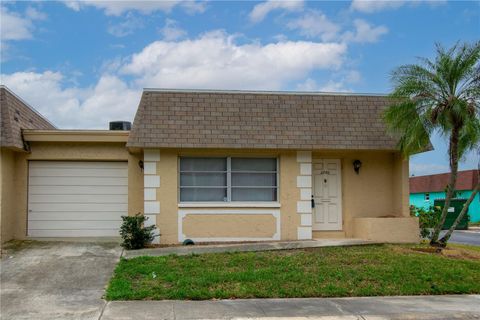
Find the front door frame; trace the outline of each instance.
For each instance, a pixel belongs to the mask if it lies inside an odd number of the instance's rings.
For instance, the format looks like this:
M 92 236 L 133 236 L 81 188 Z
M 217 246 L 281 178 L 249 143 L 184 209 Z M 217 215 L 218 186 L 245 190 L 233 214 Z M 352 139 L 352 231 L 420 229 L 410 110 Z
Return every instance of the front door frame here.
M 342 163 L 341 159 L 335 158 L 313 158 L 312 161 L 312 197 L 315 198 L 315 172 L 319 170 L 315 170 L 315 164 L 321 161 L 335 161 L 338 167 L 337 184 L 338 203 L 339 217 L 338 227 L 334 228 L 327 226 L 319 226 L 315 224 L 315 208 L 312 209 L 312 231 L 343 231 L 343 213 L 342 204 L 343 200 L 342 187 Z

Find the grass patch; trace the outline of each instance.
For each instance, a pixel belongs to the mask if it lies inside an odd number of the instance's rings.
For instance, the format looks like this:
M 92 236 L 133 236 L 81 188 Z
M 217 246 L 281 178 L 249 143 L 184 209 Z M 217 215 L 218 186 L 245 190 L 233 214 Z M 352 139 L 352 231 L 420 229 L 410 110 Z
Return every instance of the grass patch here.
M 417 251 L 422 245 L 373 245 L 369 246 L 336 247 L 281 251 L 207 254 L 186 256 L 142 257 L 121 260 L 116 269 L 107 289 L 106 296 L 107 300 L 137 300 L 188 299 L 196 300 L 213 299 L 246 298 L 338 297 L 355 296 L 404 295 L 451 294 L 480 293 L 480 257 L 477 252 L 464 247 L 453 250 L 461 250 L 462 254 L 453 256 Z

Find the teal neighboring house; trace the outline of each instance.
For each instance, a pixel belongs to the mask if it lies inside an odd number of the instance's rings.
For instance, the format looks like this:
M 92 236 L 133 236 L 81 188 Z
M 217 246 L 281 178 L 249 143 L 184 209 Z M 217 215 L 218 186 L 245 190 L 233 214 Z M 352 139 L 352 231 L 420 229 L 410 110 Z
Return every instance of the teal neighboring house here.
M 445 198 L 445 190 L 449 180 L 450 174 L 448 173 L 423 176 L 417 176 L 409 178 L 410 192 L 410 205 L 427 209 L 429 207 L 434 205 L 434 200 Z M 465 170 L 458 173 L 456 188 L 457 194 L 457 198 L 469 198 L 475 185 L 478 183 L 479 171 L 477 170 Z M 469 208 L 470 222 L 480 222 L 480 194 L 477 193 Z

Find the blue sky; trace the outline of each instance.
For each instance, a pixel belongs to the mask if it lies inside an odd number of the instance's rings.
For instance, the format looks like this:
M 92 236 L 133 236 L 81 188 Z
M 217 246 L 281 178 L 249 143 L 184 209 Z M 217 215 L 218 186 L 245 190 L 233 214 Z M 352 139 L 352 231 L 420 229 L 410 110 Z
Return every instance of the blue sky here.
M 371 93 L 388 93 L 390 89 L 389 72 L 398 65 L 415 62 L 415 56 L 432 57 L 436 41 L 448 47 L 458 41 L 472 41 L 480 39 L 480 1 L 359 1 L 271 1 L 262 2 L 174 1 L 165 2 L 145 1 L 19 1 L 15 2 L 1 1 L 1 83 L 6 85 L 36 108 L 60 128 L 106 128 L 109 120 L 133 120 L 143 87 L 284 90 Z M 411 173 L 417 175 L 448 171 L 446 143 L 438 136 L 433 138 L 435 150 L 411 158 Z M 465 157 L 460 169 L 476 168 L 479 155 L 472 153 Z

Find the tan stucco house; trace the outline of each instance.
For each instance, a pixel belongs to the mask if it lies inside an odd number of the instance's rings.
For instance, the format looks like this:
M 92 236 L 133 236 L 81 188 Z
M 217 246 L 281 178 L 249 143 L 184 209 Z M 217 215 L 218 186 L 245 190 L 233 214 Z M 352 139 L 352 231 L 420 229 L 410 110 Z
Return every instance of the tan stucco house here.
M 157 239 L 160 243 L 171 244 L 191 239 L 197 242 L 287 240 L 351 237 L 390 242 L 418 242 L 418 220 L 409 216 L 408 160 L 402 157 L 396 146 L 398 142 L 387 134 L 380 115 L 388 103 L 385 96 L 372 95 L 229 91 L 145 89 L 131 130 L 58 130 L 7 88 L 1 87 L 1 242 L 13 239 L 83 237 L 117 237 L 122 215 L 142 213 L 149 217 L 148 223 L 156 225 L 160 235 Z

